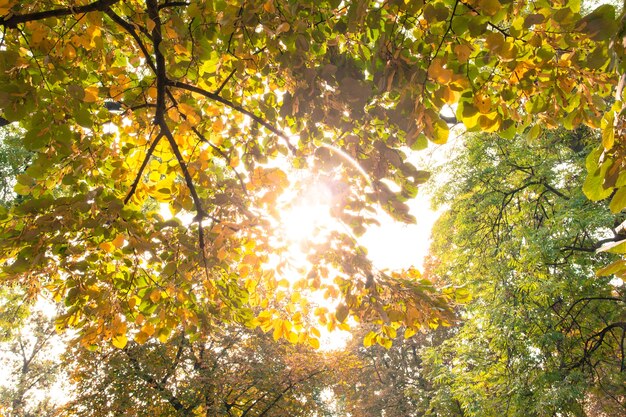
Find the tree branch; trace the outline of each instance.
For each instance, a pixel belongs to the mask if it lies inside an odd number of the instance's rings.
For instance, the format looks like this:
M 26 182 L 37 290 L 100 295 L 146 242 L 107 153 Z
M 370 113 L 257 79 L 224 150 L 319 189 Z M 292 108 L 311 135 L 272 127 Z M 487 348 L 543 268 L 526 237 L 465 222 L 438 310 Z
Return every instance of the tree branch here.
M 236 68 L 234 68 L 229 74 L 226 78 L 214 93 L 215 95 L 219 95 L 220 93 L 228 82 L 234 75 L 236 72 Z
M 268 122 L 261 117 L 255 114 L 239 105 L 236 104 L 229 100 L 225 99 L 217 94 L 210 92 L 198 87 L 179 81 L 167 80 L 167 85 L 177 88 L 179 88 L 202 95 L 210 99 L 225 105 L 249 117 L 253 120 L 284 140 L 287 146 L 292 153 L 296 152 L 295 147 L 289 142 L 289 138 L 285 133 Z
M 152 69 L 155 75 L 157 71 L 151 55 L 147 49 L 145 45 L 139 36 L 132 24 L 131 24 L 118 15 L 111 9 L 107 8 L 104 12 L 116 23 L 129 33 L 134 39 L 141 50 L 146 60 L 147 65 Z
M 157 85 L 157 94 L 155 118 L 155 123 L 161 127 L 165 126 L 166 129 L 169 133 L 169 129 L 164 122 L 165 108 L 165 93 L 167 80 L 165 59 L 159 48 L 162 41 L 161 26 L 161 22 L 158 10 L 158 4 L 157 0 L 146 0 L 147 10 L 148 17 L 155 23 L 151 34 L 156 64 L 155 70 Z M 167 132 L 163 132 L 167 136 Z M 170 131 L 169 136 L 172 136 Z
M 124 200 L 124 204 L 127 204 L 130 199 L 135 192 L 139 182 L 141 179 L 144 170 L 156 147 L 160 140 L 163 136 L 163 132 L 160 132 L 151 145 L 146 154 L 138 172 L 135 178 L 127 195 Z
M 127 348 L 122 349 L 129 359 L 131 366 L 135 371 L 138 377 L 145 381 L 151 387 L 155 389 L 163 395 L 168 403 L 177 411 L 182 412 L 187 412 L 188 410 L 176 396 L 168 389 L 151 375 L 143 371 L 138 361 L 129 350 Z
M 172 7 L 185 6 L 189 6 L 190 4 L 189 2 L 181 1 L 169 1 L 171 2 L 166 2 L 158 6 L 158 9 L 161 10 L 165 8 Z
M 592 301 L 596 300 L 605 301 L 626 302 L 623 299 L 615 297 L 584 297 L 575 301 L 569 308 L 562 319 L 561 319 L 557 325 L 558 328 L 565 320 L 569 316 L 571 316 L 570 312 L 571 313 L 575 306 L 582 302 L 587 301 Z
M 18 24 L 28 22 L 46 19 L 52 17 L 59 17 L 71 15 L 82 14 L 95 11 L 104 11 L 114 4 L 119 2 L 121 0 L 98 0 L 94 2 L 83 6 L 56 9 L 19 15 L 12 15 L 0 18 L 0 25 L 9 28 L 16 28 Z

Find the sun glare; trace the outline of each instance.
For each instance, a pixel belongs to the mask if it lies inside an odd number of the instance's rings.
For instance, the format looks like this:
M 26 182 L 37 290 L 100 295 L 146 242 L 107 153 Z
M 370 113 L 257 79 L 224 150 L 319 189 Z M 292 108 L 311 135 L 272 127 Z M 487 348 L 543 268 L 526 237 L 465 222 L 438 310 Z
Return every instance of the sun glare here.
M 337 226 L 337 222 L 332 216 L 330 212 L 332 200 L 332 192 L 329 187 L 318 183 L 296 193 L 286 193 L 284 203 L 284 207 L 281 211 L 280 222 L 278 227 L 283 238 L 292 244 L 303 244 L 307 242 L 311 242 L 320 243 L 330 229 Z

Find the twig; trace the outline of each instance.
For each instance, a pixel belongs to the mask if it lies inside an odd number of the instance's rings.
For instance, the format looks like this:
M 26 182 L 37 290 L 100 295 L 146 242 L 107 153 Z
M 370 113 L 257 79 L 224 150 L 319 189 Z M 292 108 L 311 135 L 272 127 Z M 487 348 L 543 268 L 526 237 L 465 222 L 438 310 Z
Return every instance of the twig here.
M 247 116 L 270 131 L 284 140 L 287 146 L 292 153 L 296 153 L 296 148 L 289 142 L 289 138 L 285 133 L 268 122 L 261 117 L 242 107 L 214 93 L 205 90 L 196 86 L 179 81 L 167 80 L 167 85 L 177 88 L 179 88 L 202 95 L 210 99 L 223 104 Z
M 142 174 L 158 143 L 163 136 L 161 131 L 154 140 L 147 152 L 142 163 L 138 172 L 124 201 L 126 205 L 134 193 L 142 176 Z

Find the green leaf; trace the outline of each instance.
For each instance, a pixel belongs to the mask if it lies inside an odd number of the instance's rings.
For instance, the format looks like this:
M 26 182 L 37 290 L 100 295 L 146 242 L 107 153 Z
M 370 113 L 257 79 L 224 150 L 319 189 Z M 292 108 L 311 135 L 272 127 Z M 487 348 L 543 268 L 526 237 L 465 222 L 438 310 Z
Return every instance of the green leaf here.
M 611 201 L 609 205 L 610 210 L 615 214 L 623 210 L 626 205 L 626 187 L 620 187 L 616 192 Z
M 448 140 L 450 129 L 446 122 L 441 119 L 437 119 L 433 127 L 433 131 L 434 135 L 431 139 L 435 144 L 445 144 Z
M 605 189 L 603 186 L 606 172 L 612 166 L 613 161 L 609 159 L 605 160 L 598 168 L 598 151 L 589 154 L 586 160 L 586 164 L 588 171 L 588 173 L 583 185 L 583 192 L 591 201 L 598 201 L 606 198 L 610 196 L 612 192 L 612 188 Z
M 619 273 L 626 270 L 626 260 L 618 260 L 598 270 L 596 274 L 601 277 L 608 276 Z
M 598 41 L 604 41 L 614 37 L 619 27 L 619 25 L 615 17 L 615 9 L 612 5 L 604 4 L 595 9 L 594 11 L 577 22 L 576 26 L 576 30 L 586 34 L 593 40 Z
M 615 138 L 614 121 L 615 114 L 612 110 L 607 112 L 606 112 L 601 121 L 602 139 L 602 144 L 605 150 L 609 150 L 613 148 Z

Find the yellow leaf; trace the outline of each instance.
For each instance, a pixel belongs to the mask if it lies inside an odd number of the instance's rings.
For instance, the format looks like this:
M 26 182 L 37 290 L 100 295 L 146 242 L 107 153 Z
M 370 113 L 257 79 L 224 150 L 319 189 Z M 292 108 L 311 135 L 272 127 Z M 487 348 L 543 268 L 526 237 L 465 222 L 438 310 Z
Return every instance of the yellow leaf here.
M 164 328 L 160 328 L 158 334 L 158 339 L 163 343 L 167 342 L 168 341 L 171 330 Z
M 213 132 L 216 133 L 220 132 L 224 129 L 224 125 L 221 119 L 218 118 L 213 122 L 212 127 Z
M 124 93 L 125 89 L 123 86 L 117 84 L 113 84 L 109 89 L 109 93 L 112 98 L 116 98 Z
M 174 47 L 175 52 L 178 54 L 185 55 L 189 55 L 189 53 L 188 49 L 184 46 L 180 44 L 175 44 Z
M 113 346 L 118 347 L 116 348 L 123 349 L 126 345 L 128 341 L 128 340 L 125 334 L 120 334 L 112 338 L 112 342 Z
M 388 339 L 381 339 L 383 340 L 379 340 L 379 344 L 380 344 L 388 350 L 392 347 L 392 340 Z
M 245 264 L 240 264 L 238 267 L 238 271 L 241 278 L 245 278 L 249 275 L 251 271 L 251 267 L 249 265 Z
M 406 339 L 407 339 L 411 337 L 416 334 L 416 330 L 413 328 L 408 328 L 405 330 L 404 337 Z
M 309 345 L 315 349 L 319 349 L 320 345 L 320 343 L 318 339 L 314 338 L 309 338 L 308 341 Z
M 612 213 L 616 214 L 622 211 L 626 205 L 626 187 L 620 187 L 614 195 L 610 202 L 609 207 Z
M 276 10 L 274 6 L 273 0 L 268 0 L 264 3 L 263 8 L 264 10 L 269 13 L 274 13 Z
M 480 0 L 479 3 L 482 12 L 487 16 L 492 16 L 499 12 L 502 6 L 498 0 Z
M 112 253 L 115 249 L 115 247 L 112 243 L 108 242 L 104 242 L 99 245 L 100 249 L 104 250 L 105 252 Z
M 147 336 L 151 336 L 154 334 L 155 330 L 155 326 L 151 323 L 147 323 L 141 328 L 141 332 L 144 332 Z
M 363 343 L 365 347 L 369 347 L 375 342 L 377 338 L 377 334 L 375 332 L 371 331 L 364 337 Z
M 140 343 L 138 344 L 143 344 L 149 339 L 149 335 L 142 331 L 141 331 L 135 335 L 134 338 L 135 342 Z
M 428 76 L 437 82 L 443 84 L 447 84 L 451 80 L 453 73 L 450 69 L 444 68 L 445 62 L 443 58 L 437 58 L 433 59 L 428 69 Z
M 92 103 L 97 101 L 98 100 L 99 92 L 99 88 L 96 86 L 92 86 L 84 89 L 84 94 L 83 101 L 88 103 Z
M 124 245 L 125 239 L 125 238 L 123 234 L 118 234 L 115 239 L 111 242 L 116 248 L 120 248 Z
M 298 342 L 298 335 L 295 333 L 290 331 L 286 333 L 286 338 L 290 343 L 295 344 Z
M 483 93 L 479 93 L 474 96 L 473 101 L 474 105 L 480 113 L 486 114 L 487 113 L 491 113 L 492 106 L 492 102 L 490 97 Z
M 454 52 L 456 56 L 458 61 L 462 64 L 467 62 L 468 61 L 470 56 L 473 51 L 473 49 L 470 45 L 464 44 L 459 44 L 454 47 Z
M 152 302 L 156 303 L 160 300 L 161 296 L 161 294 L 160 290 L 156 289 L 150 293 L 149 297 Z
M 273 322 L 274 329 L 273 333 L 273 337 L 275 341 L 279 340 L 283 335 L 283 331 L 282 320 L 278 319 Z

